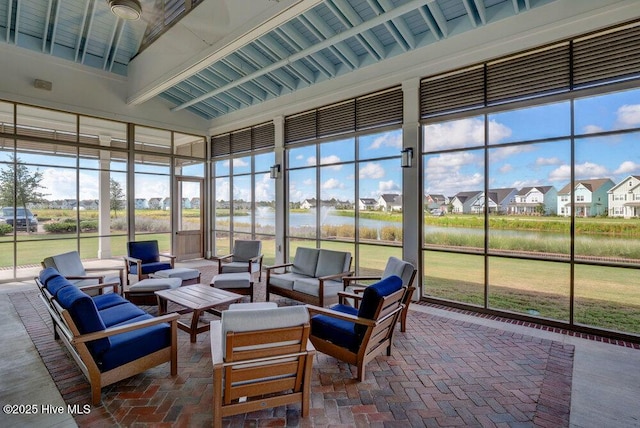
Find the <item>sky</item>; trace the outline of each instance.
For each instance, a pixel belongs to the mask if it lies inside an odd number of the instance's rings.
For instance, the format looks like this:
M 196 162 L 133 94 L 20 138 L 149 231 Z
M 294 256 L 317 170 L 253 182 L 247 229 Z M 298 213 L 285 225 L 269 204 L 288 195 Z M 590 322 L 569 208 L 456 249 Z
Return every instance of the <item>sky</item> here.
M 557 191 L 569 183 L 571 171 L 571 142 L 566 136 L 570 134 L 570 102 L 553 104 L 491 115 L 487 119 L 489 123 L 489 161 L 488 188 L 498 188 L 538 186 L 554 186 Z M 633 132 L 604 136 L 592 135 L 599 132 L 623 130 L 640 127 L 640 90 L 636 90 L 576 100 L 575 105 L 575 170 L 576 179 L 609 178 L 617 184 L 629 175 L 640 175 L 640 132 Z M 425 193 L 443 194 L 451 197 L 461 191 L 483 190 L 484 186 L 484 150 L 455 151 L 425 155 Z M 438 151 L 481 146 L 484 138 L 484 124 L 482 116 L 432 125 L 426 127 L 424 141 L 426 151 Z M 546 138 L 558 138 L 554 141 L 499 147 L 500 144 L 528 141 Z
M 553 185 L 558 190 L 565 186 L 570 180 L 571 143 L 567 137 L 571 132 L 570 102 L 562 102 L 488 115 L 489 163 L 489 188 L 540 186 Z M 402 193 L 402 170 L 400 166 L 401 134 L 400 130 L 369 135 L 359 139 L 358 153 L 359 163 L 352 163 L 356 156 L 353 138 L 288 150 L 290 200 L 294 202 L 316 197 L 316 165 L 320 165 L 319 182 L 321 199 L 355 200 L 356 176 L 359 180 L 359 198 L 377 198 L 384 193 Z M 575 148 L 576 179 L 611 178 L 616 184 L 629 175 L 640 175 L 640 132 L 621 133 L 610 136 L 594 136 L 600 132 L 640 128 L 640 89 L 575 100 L 575 132 L 577 136 Z M 484 150 L 470 148 L 482 146 L 484 138 L 484 117 L 478 116 L 426 126 L 424 133 L 424 151 L 437 153 L 424 155 L 424 174 L 425 192 L 452 196 L 461 191 L 483 190 L 484 184 Z M 75 158 L 55 157 L 56 166 L 51 166 L 51 156 L 35 153 L 19 153 L 20 161 L 39 165 L 29 167 L 42 173 L 48 200 L 75 198 L 76 175 Z M 168 168 L 137 166 L 135 196 L 140 198 L 167 197 L 170 193 L 169 176 L 147 174 L 154 171 L 168 174 Z M 273 152 L 255 156 L 255 201 L 272 201 L 275 197 L 274 181 L 269 178 L 269 167 L 276 162 Z M 98 199 L 98 174 L 96 170 L 81 169 L 79 173 L 80 199 Z M 250 200 L 248 176 L 236 179 L 235 198 Z M 251 170 L 251 156 L 234 159 L 233 174 L 249 174 Z M 217 182 L 217 199 L 229 200 L 229 178 L 219 178 Z M 218 175 L 229 174 L 229 160 L 215 162 Z M 554 141 L 504 146 L 499 145 L 554 137 Z M 197 186 L 185 184 L 185 197 L 197 196 Z M 97 169 L 97 161 L 83 160 L 81 166 Z M 9 161 L 9 152 L 0 152 L 0 162 Z M 114 177 L 124 183 L 124 172 L 114 172 Z M 123 164 L 114 163 L 112 168 L 123 170 Z

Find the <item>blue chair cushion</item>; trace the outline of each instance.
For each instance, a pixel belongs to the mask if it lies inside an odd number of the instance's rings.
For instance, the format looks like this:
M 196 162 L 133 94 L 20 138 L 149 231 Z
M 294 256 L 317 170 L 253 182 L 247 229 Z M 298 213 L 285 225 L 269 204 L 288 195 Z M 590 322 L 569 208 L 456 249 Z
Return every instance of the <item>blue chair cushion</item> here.
M 59 275 L 51 278 L 47 281 L 46 287 L 49 293 L 55 298 L 57 298 L 60 291 L 66 287 L 74 286 L 64 277 Z
M 133 241 L 127 243 L 128 251 L 128 256 L 136 258 L 142 260 L 143 264 L 151 263 L 159 261 L 159 251 L 158 242 L 155 240 L 151 240 L 149 241 Z
M 111 346 L 100 358 L 99 365 L 101 371 L 105 372 L 167 347 L 171 342 L 171 330 L 169 324 L 164 323 L 113 336 L 110 338 Z M 118 325 L 124 325 L 135 322 L 153 318 L 150 314 L 140 316 Z
M 142 264 L 142 274 L 148 274 L 158 272 L 156 271 L 171 269 L 171 264 L 167 262 L 151 262 L 153 263 Z M 130 274 L 138 274 L 137 269 L 137 265 L 131 265 L 130 270 Z
M 56 269 L 52 267 L 49 267 L 42 270 L 39 275 L 39 279 L 42 284 L 46 286 L 49 280 L 53 278 L 61 276 L 61 275 Z
M 69 286 L 61 289 L 57 295 L 57 299 L 60 305 L 68 311 L 81 334 L 85 334 L 105 330 L 105 326 L 100 316 L 95 303 L 91 297 L 74 286 Z M 87 343 L 87 345 L 90 351 L 95 357 L 100 355 L 109 349 L 110 344 L 108 337 Z
M 98 311 L 104 325 L 108 328 L 122 323 L 145 314 L 145 312 L 134 304 L 130 303 L 126 305 L 118 305 Z
M 365 288 L 358 312 L 359 317 L 370 319 L 374 319 L 379 303 L 382 298 L 395 292 L 402 288 L 402 279 L 396 275 L 392 275 L 377 282 Z M 365 334 L 367 327 L 363 325 L 356 325 L 355 329 L 357 334 L 361 336 Z
M 348 349 L 353 352 L 357 352 L 362 340 L 355 332 L 355 323 L 337 318 L 327 315 L 316 315 L 311 318 L 311 334 L 317 337 L 328 341 L 338 346 Z M 332 309 L 339 309 L 334 306 Z
M 96 306 L 99 311 L 119 305 L 126 304 L 130 303 L 126 299 L 122 298 L 119 294 L 115 293 L 109 293 L 105 294 L 99 295 L 92 297 Z

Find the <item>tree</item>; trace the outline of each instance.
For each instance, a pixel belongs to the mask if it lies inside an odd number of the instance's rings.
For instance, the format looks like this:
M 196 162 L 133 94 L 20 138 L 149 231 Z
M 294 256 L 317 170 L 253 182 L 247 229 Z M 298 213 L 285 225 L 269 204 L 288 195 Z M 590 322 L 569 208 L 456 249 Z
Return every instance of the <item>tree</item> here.
M 22 207 L 26 210 L 28 205 L 38 203 L 44 201 L 45 194 L 38 190 L 44 187 L 40 184 L 43 179 L 43 174 L 38 170 L 32 171 L 18 158 L 13 155 L 10 156 L 11 163 L 0 170 L 0 205 L 5 206 Z
M 124 209 L 125 201 L 125 195 L 123 190 L 121 184 L 112 178 L 110 180 L 110 208 L 114 213 L 114 217 L 117 218 L 117 214 L 118 210 Z

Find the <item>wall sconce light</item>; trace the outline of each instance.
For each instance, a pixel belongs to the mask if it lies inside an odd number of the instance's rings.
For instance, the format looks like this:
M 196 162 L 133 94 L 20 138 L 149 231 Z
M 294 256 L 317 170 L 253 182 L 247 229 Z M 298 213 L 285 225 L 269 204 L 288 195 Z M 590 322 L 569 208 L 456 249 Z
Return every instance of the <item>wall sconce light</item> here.
M 270 167 L 270 178 L 273 179 L 278 179 L 280 176 L 280 164 L 275 164 Z
M 404 168 L 410 168 L 412 167 L 413 155 L 413 148 L 408 147 L 410 148 L 406 148 L 401 151 L 401 166 Z

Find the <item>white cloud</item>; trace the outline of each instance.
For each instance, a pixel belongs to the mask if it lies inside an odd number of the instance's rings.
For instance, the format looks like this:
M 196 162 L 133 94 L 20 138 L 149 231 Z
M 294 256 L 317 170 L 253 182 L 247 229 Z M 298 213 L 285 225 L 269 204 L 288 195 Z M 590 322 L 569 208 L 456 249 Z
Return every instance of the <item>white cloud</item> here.
M 294 158 L 297 160 L 301 160 L 305 157 L 301 154 L 298 155 Z
M 42 180 L 40 183 L 44 188 L 39 190 L 47 195 L 45 198 L 49 200 L 66 199 L 76 199 L 76 170 L 66 169 L 45 168 L 47 169 L 41 170 L 42 176 Z M 97 199 L 97 193 L 94 199 Z M 91 179 L 95 181 L 95 177 Z
M 320 160 L 320 164 L 323 165 L 332 164 L 340 162 L 342 160 L 336 155 L 328 155 L 330 156 L 322 157 Z M 338 170 L 342 169 L 342 165 L 335 165 L 328 167 L 333 170 Z
M 510 128 L 503 124 L 499 123 L 492 119 L 489 123 L 489 140 L 492 144 L 496 144 L 500 142 L 507 137 L 511 136 L 512 132 Z
M 605 130 L 603 128 L 597 125 L 586 125 L 585 127 L 584 125 L 583 132 L 586 134 L 590 134 L 602 132 Z
M 640 170 L 640 164 L 630 161 L 624 161 L 614 172 L 614 174 L 637 174 Z
M 500 167 L 498 171 L 501 173 L 505 174 L 510 172 L 513 171 L 513 166 L 510 164 L 506 164 L 501 167 Z
M 478 119 L 465 119 L 456 121 L 429 125 L 425 127 L 425 145 L 429 150 L 480 145 L 484 143 L 484 130 L 483 121 Z
M 562 161 L 559 158 L 555 157 L 547 158 L 540 157 L 536 159 L 535 164 L 537 166 L 562 165 Z
M 577 180 L 581 180 L 602 178 L 608 176 L 608 171 L 606 167 L 590 162 L 586 162 L 581 164 L 576 164 L 575 169 L 575 176 Z M 553 170 L 549 175 L 549 181 L 561 181 L 568 182 L 571 177 L 570 165 L 563 165 Z
M 248 164 L 244 159 L 245 158 L 234 158 L 233 161 L 233 166 L 236 168 L 241 167 L 245 167 L 249 166 L 249 162 Z
M 509 158 L 513 155 L 530 152 L 531 152 L 537 149 L 529 144 L 524 146 L 510 146 L 492 149 L 491 148 L 490 154 L 490 158 L 491 162 L 493 162 Z
M 321 186 L 323 190 L 327 190 L 343 188 L 344 184 L 339 180 L 335 178 L 331 178 L 327 180 Z
M 377 179 L 381 178 L 385 176 L 385 171 L 383 167 L 378 163 L 371 162 L 373 163 L 367 163 L 364 167 L 360 168 L 359 173 L 359 179 Z
M 216 181 L 215 192 L 216 192 L 215 197 L 216 201 L 222 200 L 229 201 L 230 199 L 230 184 L 228 180 L 224 180 L 222 181 Z
M 402 147 L 402 134 L 395 132 L 393 133 L 386 133 L 381 135 L 375 139 L 369 147 L 369 149 L 378 149 L 381 147 L 389 147 L 401 149 Z
M 380 193 L 389 193 L 393 191 L 400 191 L 402 190 L 400 186 L 392 180 L 387 180 L 389 181 L 380 181 L 378 187 Z
M 620 107 L 617 111 L 617 123 L 624 127 L 624 128 L 636 126 L 640 124 L 640 104 L 636 104 L 632 105 L 624 105 Z
M 552 171 L 549 175 L 549 181 L 553 182 L 560 181 L 566 181 L 570 180 L 571 174 L 570 165 L 561 165 L 561 166 Z
M 270 178 L 270 174 L 265 173 L 256 177 L 255 190 L 255 197 L 256 201 L 271 201 L 275 200 L 275 190 L 273 184 L 273 182 Z
M 315 181 L 312 179 L 305 179 L 303 182 L 303 184 L 307 186 L 311 186 L 315 184 Z
M 312 165 L 316 165 L 316 158 L 315 156 L 311 156 L 307 158 L 306 163 L 306 164 L 310 166 Z

